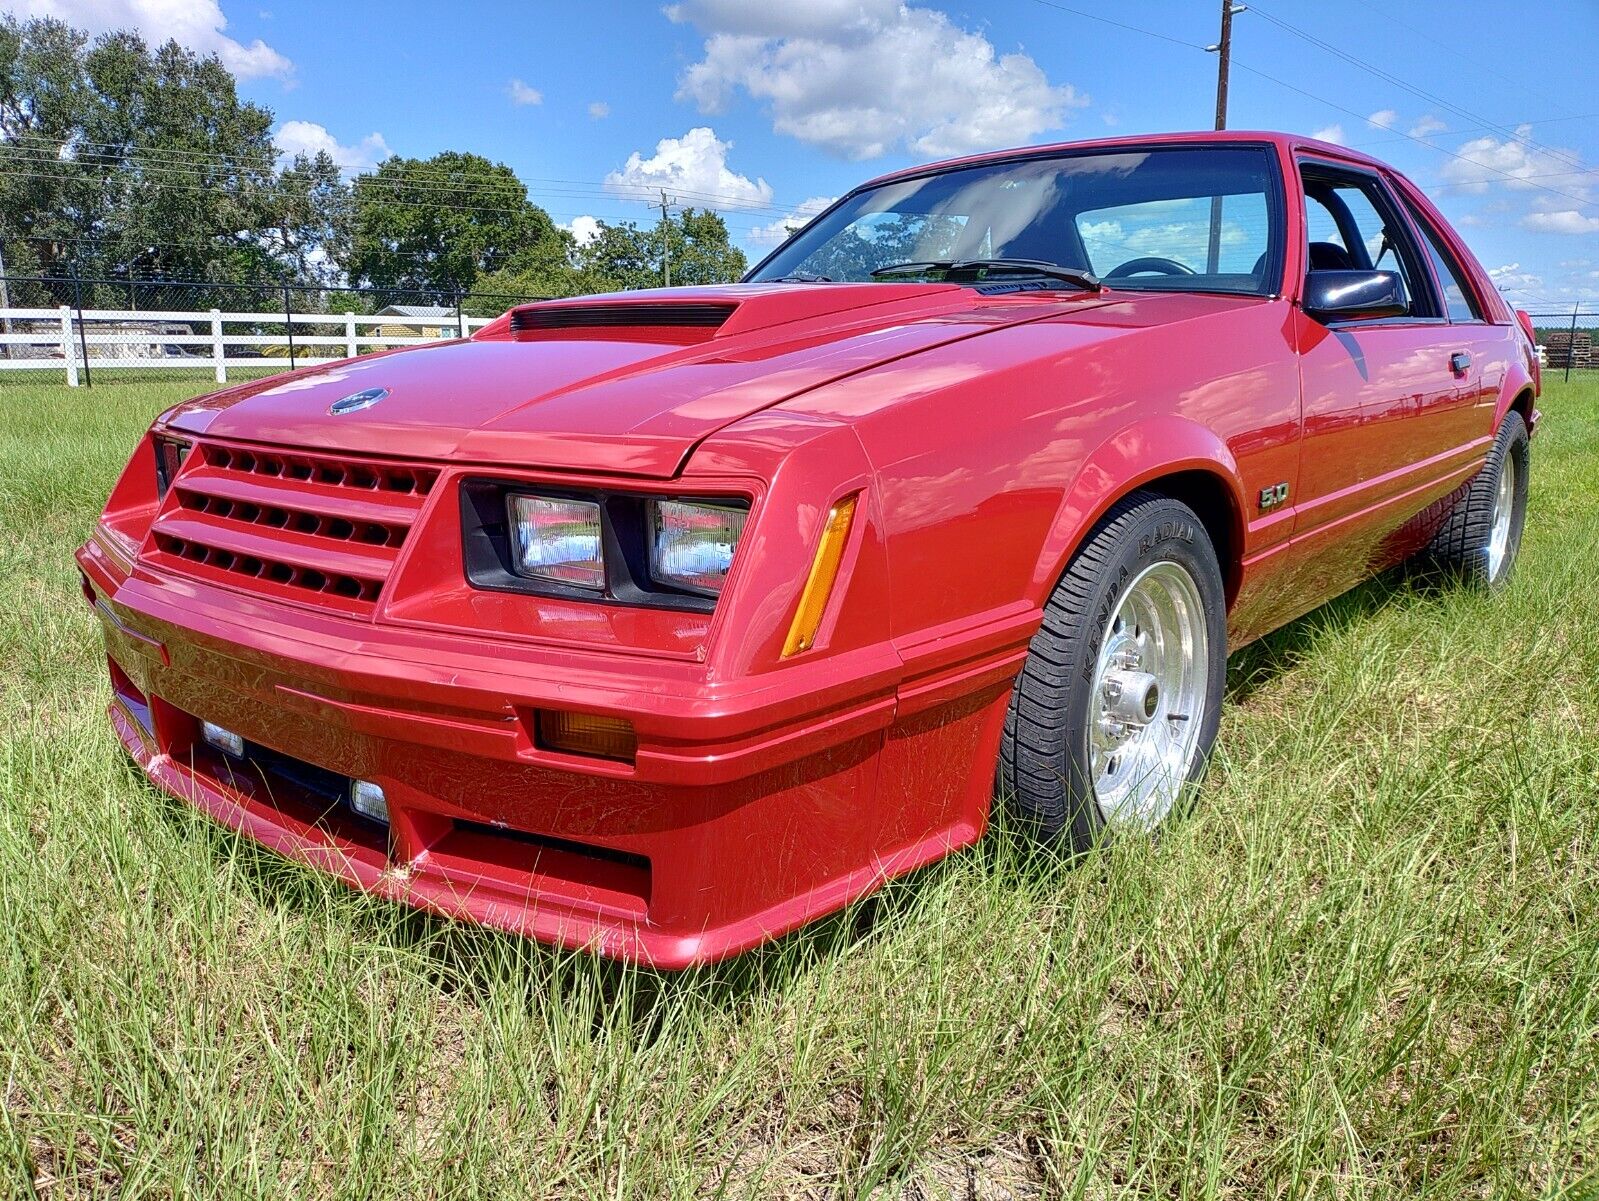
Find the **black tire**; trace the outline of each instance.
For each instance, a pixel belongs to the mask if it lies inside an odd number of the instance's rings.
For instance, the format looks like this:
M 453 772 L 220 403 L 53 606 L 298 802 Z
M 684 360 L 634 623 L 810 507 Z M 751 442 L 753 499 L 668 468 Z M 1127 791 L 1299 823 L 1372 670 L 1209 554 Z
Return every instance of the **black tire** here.
M 1225 590 L 1216 552 L 1205 528 L 1190 507 L 1151 492 L 1137 492 L 1116 503 L 1079 547 L 1045 605 L 1044 618 L 1012 691 L 1001 747 L 997 784 L 1003 799 L 1028 835 L 1044 844 L 1076 852 L 1089 848 L 1100 835 L 1108 819 L 1097 800 L 1089 765 L 1088 736 L 1095 673 L 1109 625 L 1130 585 L 1149 567 L 1168 561 L 1184 568 L 1197 588 L 1206 634 L 1207 677 L 1196 751 L 1187 784 L 1198 779 L 1215 741 L 1224 689 L 1227 644 Z
M 1496 589 L 1508 580 L 1516 561 L 1525 522 L 1529 478 L 1530 448 L 1526 426 L 1521 414 L 1513 410 L 1506 415 L 1484 464 L 1419 558 L 1422 568 L 1480 589 Z M 1513 469 L 1511 507 L 1504 554 L 1495 562 L 1490 553 L 1495 523 L 1496 504 L 1507 460 Z

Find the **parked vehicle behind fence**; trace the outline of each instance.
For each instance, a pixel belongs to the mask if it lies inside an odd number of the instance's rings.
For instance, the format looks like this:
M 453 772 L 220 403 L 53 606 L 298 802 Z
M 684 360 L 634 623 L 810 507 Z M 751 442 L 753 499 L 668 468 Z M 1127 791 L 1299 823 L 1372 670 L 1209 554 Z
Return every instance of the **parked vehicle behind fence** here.
M 152 780 L 248 835 L 381 895 L 551 941 L 678 968 L 754 947 L 982 836 L 995 791 L 1031 836 L 1068 849 L 1168 822 L 1192 791 L 1217 735 L 1227 653 L 1386 568 L 1410 561 L 1490 589 L 1510 575 L 1521 537 L 1540 374 L 1529 323 L 1510 312 L 1466 247 L 1412 183 L 1356 151 L 1277 133 L 1202 133 L 1023 149 L 897 172 L 845 195 L 738 283 L 521 305 L 466 340 L 371 355 L 239 386 L 172 408 L 139 443 L 78 563 L 107 642 L 116 732 Z

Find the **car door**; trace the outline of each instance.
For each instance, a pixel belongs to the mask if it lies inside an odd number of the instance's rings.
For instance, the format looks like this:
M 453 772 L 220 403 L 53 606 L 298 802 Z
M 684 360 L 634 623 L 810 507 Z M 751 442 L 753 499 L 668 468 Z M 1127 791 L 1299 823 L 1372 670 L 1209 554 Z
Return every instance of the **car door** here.
M 1447 239 L 1428 216 L 1401 191 L 1401 202 L 1428 260 L 1449 329 L 1448 351 L 1459 382 L 1459 404 L 1435 407 L 1423 416 L 1438 427 L 1427 436 L 1475 459 L 1486 452 L 1485 439 L 1491 438 L 1498 399 L 1510 364 L 1508 358 L 1511 340 L 1506 338 L 1505 329 L 1490 322 L 1485 315 L 1485 307 Z
M 1299 585 L 1310 600 L 1332 596 L 1400 558 L 1408 549 L 1402 527 L 1438 496 L 1439 460 L 1453 445 L 1448 415 L 1466 403 L 1458 361 L 1451 363 L 1450 330 L 1412 230 L 1379 174 L 1308 157 L 1299 163 L 1304 184 L 1307 271 L 1335 269 L 1388 270 L 1399 274 L 1410 312 L 1398 317 L 1321 320 L 1295 308 L 1304 422 L 1294 538 L 1301 545 Z

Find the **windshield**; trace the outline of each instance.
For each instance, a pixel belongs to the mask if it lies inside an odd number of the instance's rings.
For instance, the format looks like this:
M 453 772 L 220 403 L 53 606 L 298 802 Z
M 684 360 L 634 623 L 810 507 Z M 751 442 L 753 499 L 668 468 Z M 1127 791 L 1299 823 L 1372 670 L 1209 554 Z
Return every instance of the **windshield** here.
M 1250 146 L 1205 146 L 1087 153 L 983 165 L 891 182 L 855 193 L 795 235 L 748 277 L 753 282 L 800 277 L 844 281 L 942 279 L 949 264 L 966 260 L 1026 259 L 1095 274 L 1112 287 L 1266 294 L 1275 284 L 1280 237 L 1275 179 L 1267 150 Z M 920 269 L 884 272 L 898 264 L 920 264 Z

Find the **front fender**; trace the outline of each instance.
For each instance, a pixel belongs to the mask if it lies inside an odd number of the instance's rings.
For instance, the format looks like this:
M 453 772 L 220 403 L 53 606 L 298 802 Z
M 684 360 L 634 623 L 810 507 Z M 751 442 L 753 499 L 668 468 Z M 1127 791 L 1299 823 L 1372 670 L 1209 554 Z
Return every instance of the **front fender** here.
M 1029 600 L 1041 607 L 1071 558 L 1096 523 L 1117 500 L 1151 481 L 1185 473 L 1201 473 L 1226 490 L 1231 514 L 1233 547 L 1244 546 L 1244 492 L 1235 458 L 1218 434 L 1191 420 L 1171 414 L 1135 421 L 1104 440 L 1086 457 L 1068 488 L 1043 546 L 1030 587 Z

